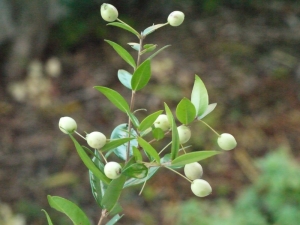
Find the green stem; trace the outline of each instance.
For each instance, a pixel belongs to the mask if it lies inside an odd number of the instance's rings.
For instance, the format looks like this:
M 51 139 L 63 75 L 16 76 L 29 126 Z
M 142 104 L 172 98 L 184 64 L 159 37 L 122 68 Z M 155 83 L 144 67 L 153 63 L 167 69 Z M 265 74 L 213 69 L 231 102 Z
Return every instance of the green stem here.
M 185 179 L 191 183 L 193 182 L 186 177 L 180 173 L 173 169 L 169 167 L 165 166 L 164 167 L 170 170 L 180 176 Z
M 198 120 L 201 121 L 203 123 L 215 133 L 216 133 L 218 137 L 219 136 L 221 135 L 217 132 L 210 126 L 205 122 L 202 120 Z
M 76 131 L 75 132 L 76 134 L 85 140 L 87 139 L 81 135 L 81 134 Z

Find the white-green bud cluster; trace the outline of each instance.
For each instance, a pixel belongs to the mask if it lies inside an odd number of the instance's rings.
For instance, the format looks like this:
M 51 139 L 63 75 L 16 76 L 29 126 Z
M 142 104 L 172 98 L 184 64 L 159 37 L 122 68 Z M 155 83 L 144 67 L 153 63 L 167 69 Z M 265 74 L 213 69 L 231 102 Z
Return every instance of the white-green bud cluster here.
M 89 146 L 96 149 L 101 149 L 106 143 L 106 137 L 103 133 L 96 131 L 86 135 L 86 139 Z
M 182 24 L 184 20 L 185 15 L 184 14 L 183 12 L 179 11 L 172 11 L 174 12 L 170 13 L 167 20 L 170 25 L 173 26 L 178 26 Z
M 224 150 L 230 150 L 234 149 L 237 145 L 237 143 L 235 139 L 231 134 L 227 133 L 222 133 L 224 134 L 221 134 L 218 138 L 217 142 L 220 148 L 222 148 Z
M 105 3 L 103 3 L 100 8 L 100 12 L 101 16 L 104 20 L 108 22 L 112 22 L 116 20 L 118 17 L 118 11 L 113 5 Z
M 108 162 L 104 167 L 104 173 L 107 177 L 111 179 L 115 179 L 119 177 L 121 175 L 121 171 L 122 169 L 119 163 L 111 161 L 112 162 Z
M 77 128 L 77 124 L 76 122 L 73 118 L 69 117 L 61 117 L 59 121 L 59 128 L 62 132 L 66 134 L 70 134 L 74 132 L 74 130 L 75 132 Z

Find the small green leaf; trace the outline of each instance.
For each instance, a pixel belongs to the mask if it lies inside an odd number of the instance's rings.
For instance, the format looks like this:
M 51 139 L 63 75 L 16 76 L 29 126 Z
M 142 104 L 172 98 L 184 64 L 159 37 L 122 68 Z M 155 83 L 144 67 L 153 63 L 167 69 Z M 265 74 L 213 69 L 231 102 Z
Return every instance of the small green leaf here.
M 196 116 L 196 110 L 194 106 L 189 99 L 185 98 L 183 98 L 179 103 L 177 106 L 176 111 L 176 115 L 178 120 L 183 124 L 187 125 L 194 121 L 194 120 Z
M 165 49 L 171 46 L 172 45 L 167 45 L 163 47 L 158 50 L 146 59 L 146 60 L 150 60 L 155 57 L 155 56 L 161 52 Z
M 168 23 L 164 23 L 166 24 L 161 24 L 153 25 L 145 29 L 142 33 L 143 36 L 146 36 L 158 29 L 166 25 L 168 25 Z
M 210 157 L 222 153 L 219 151 L 196 151 L 198 152 L 193 152 L 187 153 L 183 155 L 179 156 L 175 159 L 172 162 L 172 166 L 183 166 L 189 163 L 197 162 L 199 161 Z
M 126 44 L 130 45 L 134 50 L 139 51 L 140 49 L 140 44 L 139 43 L 135 43 L 131 42 Z
M 148 180 L 157 172 L 160 167 L 150 167 L 148 171 L 148 175 L 145 178 L 141 179 L 131 178 L 126 181 L 124 185 L 124 188 L 136 185 L 143 183 Z
M 123 216 L 124 214 L 120 216 L 118 213 L 117 215 L 116 215 L 105 224 L 108 225 L 113 225 L 117 223 Z
M 107 184 L 111 181 L 103 174 L 103 172 L 98 169 L 90 158 L 86 153 L 82 147 L 71 134 L 69 134 L 74 144 L 78 154 L 85 165 L 89 170 L 93 172 L 93 174 L 105 183 Z
M 153 51 L 156 49 L 157 45 L 151 44 L 146 44 L 148 45 L 144 45 L 144 49 L 143 52 L 142 50 L 140 54 L 142 55 L 142 54 Z
M 116 43 L 108 40 L 105 40 L 107 43 L 111 45 L 114 49 L 121 57 L 122 58 L 131 66 L 135 69 L 136 68 L 136 64 L 133 58 L 128 51 L 123 48 L 123 47 Z
M 50 206 L 58 211 L 63 213 L 70 218 L 74 225 L 90 225 L 90 222 L 88 218 L 84 212 L 76 205 L 72 202 L 68 200 L 61 197 L 55 196 L 51 196 L 49 195 L 47 196 Z
M 127 114 L 129 117 L 131 121 L 135 128 L 139 127 L 139 122 L 137 118 L 133 113 L 129 112 Z
M 160 110 L 147 116 L 140 124 L 138 128 L 139 131 L 144 131 L 153 125 L 158 116 L 164 111 L 162 110 Z
M 192 91 L 191 97 L 191 101 L 194 105 L 196 110 L 196 115 L 197 117 L 202 115 L 204 113 L 208 106 L 208 94 L 205 86 L 202 80 L 196 75 L 195 76 L 195 80 L 194 85 Z
M 120 177 L 111 181 L 107 188 L 102 200 L 102 204 L 106 210 L 107 209 L 110 213 L 111 212 L 117 203 L 118 200 L 121 194 L 123 187 L 124 184 L 126 180 L 126 176 L 122 175 Z
M 139 162 L 142 161 L 142 156 L 138 148 L 134 146 L 132 146 L 133 154 L 133 155 L 135 159 L 135 161 Z
M 123 23 L 117 22 L 110 22 L 112 23 L 108 23 L 107 25 L 114 26 L 121 28 L 130 32 L 134 34 L 139 38 L 140 38 L 140 35 L 135 29 L 128 25 Z
M 140 137 L 137 138 L 139 144 L 144 150 L 146 152 L 152 157 L 154 158 L 157 163 L 160 163 L 160 158 L 156 150 L 146 141 Z
M 42 210 L 45 214 L 47 219 L 48 225 L 53 225 L 53 224 L 50 217 L 47 212 L 43 209 Z
M 164 131 L 160 128 L 155 128 L 152 130 L 152 134 L 153 136 L 156 140 L 160 140 L 164 138 Z
M 109 88 L 101 86 L 95 86 L 94 88 L 106 96 L 117 108 L 121 110 L 121 111 L 126 113 L 130 111 L 129 105 L 128 104 L 124 98 L 117 92 Z
M 146 60 L 137 68 L 132 77 L 131 83 L 132 89 L 132 90 L 137 91 L 145 87 L 149 81 L 151 76 L 151 65 L 150 60 Z
M 131 84 L 132 74 L 131 74 L 125 70 L 120 69 L 119 71 L 118 69 L 118 78 L 123 85 L 129 89 L 132 90 Z
M 101 152 L 108 151 L 112 149 L 117 148 L 117 147 L 126 143 L 134 139 L 135 138 L 121 138 L 119 139 L 111 139 L 110 142 L 106 143 L 101 149 Z
M 199 120 L 201 120 L 202 119 L 213 111 L 217 105 L 217 103 L 212 103 L 211 105 L 210 103 L 202 115 L 197 118 Z
M 147 176 L 148 170 L 148 169 L 144 164 L 140 163 L 135 163 L 131 165 L 123 171 L 122 170 L 122 174 L 127 175 L 125 176 L 141 179 Z

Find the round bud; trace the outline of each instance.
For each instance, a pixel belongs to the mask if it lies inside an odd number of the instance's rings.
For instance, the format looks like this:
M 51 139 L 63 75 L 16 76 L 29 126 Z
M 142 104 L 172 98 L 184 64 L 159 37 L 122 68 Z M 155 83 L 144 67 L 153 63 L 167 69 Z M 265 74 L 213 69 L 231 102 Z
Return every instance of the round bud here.
M 220 148 L 222 148 L 224 150 L 231 150 L 237 146 L 237 143 L 235 139 L 231 134 L 227 133 L 222 133 L 224 134 L 221 134 L 218 138 L 217 142 Z
M 190 163 L 185 165 L 184 168 L 184 172 L 187 178 L 191 179 L 189 180 L 194 180 L 199 178 L 203 175 L 203 171 L 202 166 L 197 162 L 193 162 L 195 163 Z
M 168 115 L 162 114 L 158 116 L 154 123 L 154 125 L 156 128 L 160 128 L 164 131 L 166 131 L 170 129 L 170 123 L 167 116 Z
M 183 125 L 182 125 L 178 127 L 177 127 L 179 138 L 179 140 L 180 144 L 184 144 L 185 143 L 189 140 L 191 136 L 191 132 L 189 128 L 187 126 Z
M 86 139 L 89 146 L 93 148 L 98 149 L 102 148 L 106 143 L 106 136 L 102 133 L 96 131 L 86 135 Z
M 113 5 L 105 3 L 104 2 L 101 6 L 100 11 L 101 16 L 104 20 L 108 22 L 112 22 L 116 20 L 118 17 L 118 11 Z
M 167 20 L 171 26 L 178 26 L 182 24 L 184 20 L 185 15 L 184 14 L 183 12 L 179 11 L 172 11 L 174 12 L 170 13 Z
M 191 189 L 194 194 L 199 197 L 204 197 L 210 194 L 211 194 L 212 190 L 212 189 L 209 183 L 206 181 L 202 179 L 197 179 L 193 181 L 191 185 Z
M 115 162 L 108 162 L 104 167 L 104 172 L 107 177 L 111 179 L 115 179 L 119 177 L 121 173 L 121 169 L 122 169 L 119 163 Z
M 59 121 L 59 128 L 63 133 L 67 134 L 71 133 L 70 134 L 74 132 L 74 130 L 75 132 L 77 128 L 77 124 L 76 122 L 73 118 L 69 117 L 61 117 Z

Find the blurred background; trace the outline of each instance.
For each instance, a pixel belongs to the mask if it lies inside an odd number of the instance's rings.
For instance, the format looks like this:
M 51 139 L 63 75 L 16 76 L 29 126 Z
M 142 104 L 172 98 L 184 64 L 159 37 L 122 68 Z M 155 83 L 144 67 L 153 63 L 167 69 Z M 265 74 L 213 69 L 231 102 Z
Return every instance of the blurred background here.
M 137 95 L 136 108 L 146 108 L 149 113 L 163 108 L 163 101 L 174 109 L 181 98 L 190 96 L 195 74 L 199 75 L 207 86 L 211 103 L 218 102 L 216 110 L 204 119 L 220 133 L 228 132 L 236 137 L 239 146 L 235 149 L 202 162 L 204 177 L 211 185 L 214 192 L 207 198 L 196 198 L 190 190 L 190 186 L 184 179 L 169 171 L 161 170 L 147 184 L 142 196 L 138 196 L 141 186 L 126 190 L 121 197 L 125 215 L 119 224 L 153 225 L 158 224 L 185 225 L 189 224 L 212 225 L 226 224 L 261 225 L 297 225 L 300 220 L 300 160 L 299 147 L 300 115 L 299 111 L 300 57 L 300 3 L 296 0 L 159 0 L 148 1 L 136 0 L 118 1 L 106 1 L 116 6 L 122 19 L 140 31 L 153 24 L 166 22 L 169 13 L 175 10 L 183 11 L 187 17 L 180 27 L 167 26 L 151 34 L 145 41 L 162 47 L 168 44 L 172 45 L 152 60 L 152 79 L 149 85 Z M 77 122 L 81 133 L 98 130 L 109 136 L 114 127 L 126 121 L 126 117 L 91 87 L 99 85 L 113 88 L 129 99 L 131 93 L 118 82 L 117 69 L 131 70 L 103 40 L 108 39 L 119 43 L 124 46 L 129 42 L 137 42 L 134 35 L 114 27 L 108 27 L 99 14 L 101 0 L 0 0 L 0 204 L 0 225 L 39 225 L 48 224 L 41 209 L 47 209 L 55 224 L 72 224 L 67 218 L 49 207 L 46 195 L 59 195 L 79 204 L 95 224 L 101 213 L 91 194 L 87 170 L 80 160 L 70 139 L 58 130 L 58 121 L 61 116 L 72 116 Z M 216 135 L 201 124 L 193 124 L 192 150 L 216 149 Z M 140 113 L 138 117 L 143 118 L 146 114 Z

